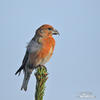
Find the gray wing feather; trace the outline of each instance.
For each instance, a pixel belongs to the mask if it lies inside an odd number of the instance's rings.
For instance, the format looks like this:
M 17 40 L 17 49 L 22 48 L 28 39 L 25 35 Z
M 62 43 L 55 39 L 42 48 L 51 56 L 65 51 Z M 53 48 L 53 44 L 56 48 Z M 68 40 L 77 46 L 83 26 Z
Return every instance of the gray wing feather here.
M 29 53 L 27 50 L 23 60 L 21 67 L 16 71 L 15 75 L 17 75 L 19 72 L 19 76 L 22 69 L 24 69 L 28 59 Z

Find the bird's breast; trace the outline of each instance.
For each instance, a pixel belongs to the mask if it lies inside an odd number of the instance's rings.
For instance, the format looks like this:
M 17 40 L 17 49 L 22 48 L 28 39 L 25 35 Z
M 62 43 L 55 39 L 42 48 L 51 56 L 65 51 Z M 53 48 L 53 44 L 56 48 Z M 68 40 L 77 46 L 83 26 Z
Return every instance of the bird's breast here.
M 29 59 L 31 60 L 29 60 L 31 64 L 35 65 L 33 66 L 43 65 L 47 62 L 48 62 L 52 55 L 54 50 L 55 44 L 55 40 L 53 38 L 49 37 L 50 38 L 44 38 L 40 40 L 41 44 L 40 42 L 41 45 L 33 43 L 31 43 L 33 44 L 29 46 L 30 52 L 30 54 Z
M 49 60 L 51 57 L 53 53 L 55 45 L 55 40 L 51 37 L 47 38 L 45 38 L 42 40 L 41 41 L 42 44 L 41 49 L 38 54 L 38 55 L 40 59 L 40 64 L 42 64 L 42 65 L 46 63 L 48 60 L 49 62 Z

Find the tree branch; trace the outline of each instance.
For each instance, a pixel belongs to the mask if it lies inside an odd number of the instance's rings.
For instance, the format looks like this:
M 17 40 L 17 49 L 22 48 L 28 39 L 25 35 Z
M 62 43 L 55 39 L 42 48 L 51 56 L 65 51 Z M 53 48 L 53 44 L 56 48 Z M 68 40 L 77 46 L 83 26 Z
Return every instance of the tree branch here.
M 35 100 L 43 100 L 44 93 L 46 80 L 48 79 L 47 74 L 48 76 L 47 70 L 45 66 L 40 66 L 39 68 L 38 66 L 36 73 L 35 72 L 36 82 L 36 87 L 35 96 Z

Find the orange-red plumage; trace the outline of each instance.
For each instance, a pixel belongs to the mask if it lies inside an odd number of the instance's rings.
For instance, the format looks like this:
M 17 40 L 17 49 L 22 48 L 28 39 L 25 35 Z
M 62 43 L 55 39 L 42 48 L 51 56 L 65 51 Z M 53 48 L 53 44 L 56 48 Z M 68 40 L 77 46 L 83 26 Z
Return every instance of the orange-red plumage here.
M 58 31 L 56 30 L 50 25 L 44 24 L 46 25 L 43 25 L 39 28 L 36 30 L 36 33 L 32 40 L 30 41 L 27 47 L 27 50 L 25 56 L 23 60 L 22 66 L 20 67 L 16 73 L 16 74 L 21 72 L 22 68 L 24 72 L 24 78 L 22 86 L 21 90 L 22 89 L 24 89 L 26 92 L 27 88 L 27 85 L 31 74 L 34 69 L 35 68 L 39 66 L 39 65 L 43 65 L 47 62 L 48 62 L 52 55 L 54 50 L 55 45 L 55 41 L 53 37 L 51 36 L 54 35 L 58 34 Z

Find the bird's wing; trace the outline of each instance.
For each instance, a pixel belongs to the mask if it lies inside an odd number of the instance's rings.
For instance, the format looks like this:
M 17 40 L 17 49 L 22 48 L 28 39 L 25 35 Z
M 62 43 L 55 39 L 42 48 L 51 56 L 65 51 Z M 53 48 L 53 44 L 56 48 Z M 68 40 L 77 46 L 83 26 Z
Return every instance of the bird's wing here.
M 29 54 L 28 50 L 27 50 L 23 60 L 22 65 L 25 66 L 28 59 Z
M 27 50 L 22 63 L 21 67 L 16 71 L 15 75 L 17 75 L 19 72 L 19 76 L 21 71 L 23 69 L 24 69 L 25 66 L 27 62 L 29 54 L 28 50 Z
M 31 40 L 28 45 L 27 48 L 27 50 L 23 60 L 22 63 L 21 67 L 16 71 L 15 75 L 19 73 L 19 76 L 21 71 L 23 69 L 24 69 L 28 60 L 30 53 L 35 54 L 36 54 L 36 53 L 40 48 L 40 44 L 37 44 L 39 43 L 34 41 L 34 40 Z

